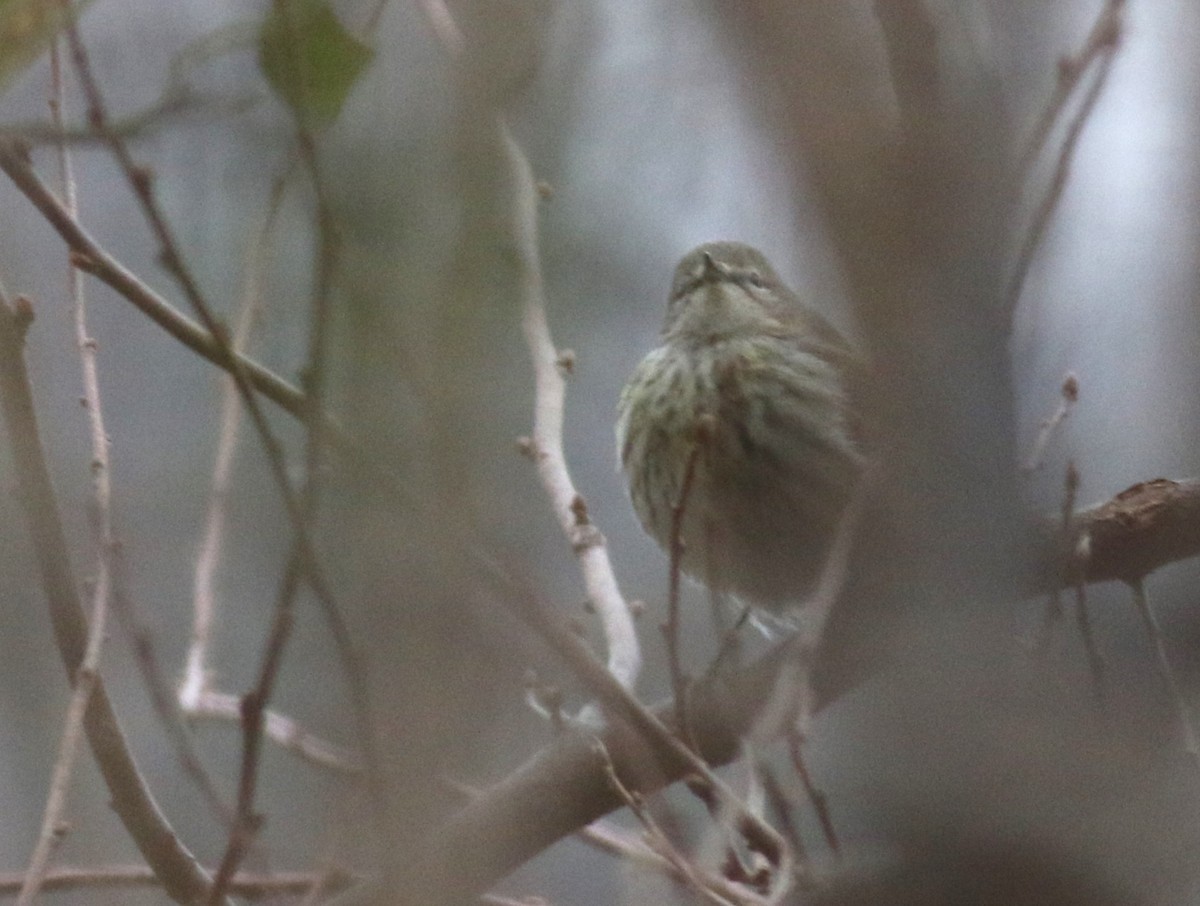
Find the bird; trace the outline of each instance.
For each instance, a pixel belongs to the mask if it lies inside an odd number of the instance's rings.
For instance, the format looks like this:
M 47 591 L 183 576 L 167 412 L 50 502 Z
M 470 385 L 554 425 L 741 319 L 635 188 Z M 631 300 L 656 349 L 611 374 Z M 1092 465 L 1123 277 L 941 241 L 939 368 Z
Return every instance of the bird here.
M 738 241 L 704 243 L 683 256 L 675 269 L 660 344 L 645 356 L 624 385 L 617 407 L 617 448 L 633 507 L 644 529 L 669 553 L 677 531 L 682 550 L 680 569 L 718 593 L 730 593 L 746 604 L 777 616 L 803 606 L 819 577 L 843 511 L 852 496 L 866 460 L 851 390 L 863 364 L 849 343 L 827 319 L 790 289 L 759 250 Z

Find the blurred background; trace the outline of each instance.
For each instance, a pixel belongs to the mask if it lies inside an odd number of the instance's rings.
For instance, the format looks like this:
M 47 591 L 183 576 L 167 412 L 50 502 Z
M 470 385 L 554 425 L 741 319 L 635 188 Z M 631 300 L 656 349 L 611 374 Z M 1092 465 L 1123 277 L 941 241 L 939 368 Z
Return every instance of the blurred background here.
M 626 376 L 656 342 L 674 262 L 699 241 L 734 238 L 761 247 L 787 281 L 865 348 L 887 376 L 871 405 L 885 413 L 911 508 L 938 517 L 896 549 L 923 566 L 893 584 L 939 600 L 898 631 L 896 648 L 919 636 L 897 678 L 870 679 L 840 697 L 814 721 L 809 758 L 850 851 L 876 858 L 947 835 L 958 846 L 1023 841 L 1096 884 L 1137 891 L 1145 903 L 1192 903 L 1200 889 L 1200 783 L 1128 591 L 1117 584 L 1090 589 L 1091 613 L 1110 693 L 1099 707 L 1073 621 L 1061 620 L 1042 656 L 1031 651 L 1045 602 L 1011 600 L 991 557 L 1011 545 L 1013 513 L 1059 509 L 1067 460 L 1080 469 L 1079 504 L 1098 503 L 1138 480 L 1199 474 L 1200 8 L 1188 0 L 1128 2 L 1111 71 L 1078 139 L 1065 183 L 1011 319 L 1002 296 L 1011 254 L 1048 186 L 1078 90 L 1015 200 L 1008 172 L 1054 92 L 1062 58 L 1081 47 L 1103 3 L 932 2 L 921 7 L 934 28 L 907 48 L 936 63 L 932 81 L 904 89 L 874 3 L 503 0 L 450 5 L 468 40 L 463 65 L 452 66 L 415 2 L 334 4 L 342 23 L 375 52 L 338 116 L 317 135 L 325 185 L 343 241 L 333 297 L 332 409 L 403 484 L 398 498 L 362 470 L 331 460 L 318 528 L 320 547 L 355 636 L 364 647 L 396 820 L 394 845 L 401 852 L 457 803 L 440 777 L 481 785 L 503 778 L 552 735 L 523 703 L 528 670 L 583 702 L 569 675 L 477 576 L 471 551 L 482 550 L 565 609 L 602 648 L 571 552 L 518 440 L 532 425 L 532 373 L 521 330 L 501 161 L 486 136 L 488 108 L 501 108 L 548 192 L 540 223 L 550 323 L 557 344 L 576 353 L 566 411 L 567 462 L 611 553 L 625 595 L 645 602 L 643 700 L 657 701 L 670 691 L 659 632 L 667 590 L 667 559 L 637 525 L 616 468 L 613 407 Z M 186 74 L 200 97 L 131 139 L 204 292 L 226 319 L 235 319 L 253 237 L 294 151 L 295 121 L 260 73 L 253 37 L 269 3 L 94 1 L 80 28 L 114 118 L 153 105 L 185 51 L 218 33 L 225 43 Z M 192 572 L 209 492 L 218 427 L 220 376 L 97 281 L 86 281 L 112 449 L 115 515 L 137 606 L 172 679 L 181 671 L 191 616 Z M 21 869 L 34 843 L 69 690 L 58 662 L 5 447 L 0 462 L 0 869 Z M 89 457 L 60 240 L 7 181 L 0 181 L 0 279 L 35 302 L 27 358 L 81 584 L 95 564 L 88 523 Z M 253 433 L 242 431 L 219 581 L 213 684 L 240 695 L 254 679 L 290 539 L 279 497 Z M 248 867 L 364 866 L 362 799 L 341 780 L 271 747 L 262 768 L 263 846 Z M 283 196 L 252 354 L 293 381 L 304 363 L 315 241 L 313 192 L 295 175 Z M 183 774 L 150 705 L 126 636 L 114 627 L 102 670 L 150 783 L 180 836 L 211 864 L 226 837 Z M 328 740 L 354 745 L 346 686 L 318 607 L 302 594 L 274 705 Z M 183 308 L 121 173 L 98 143 L 74 144 L 81 221 L 106 249 Z M 567 840 L 522 869 L 503 890 L 568 903 L 679 895 Z M 59 864 L 92 865 L 137 859 L 86 756 L 76 777 Z M 1164 568 L 1146 582 L 1174 668 L 1193 704 L 1200 682 L 1195 563 Z M 45 53 L 0 95 L 4 128 L 48 120 Z M 241 738 L 233 723 L 195 725 L 197 751 L 227 796 L 234 790 Z M 1069 371 L 1079 376 L 1079 400 L 1032 475 L 996 466 L 1026 459 Z M 967 644 L 955 623 L 935 651 L 948 598 L 961 593 L 990 611 L 986 631 Z M 696 671 L 714 643 L 704 592 L 687 588 L 686 643 Z M 1019 681 L 1011 703 L 992 700 L 971 671 L 980 664 Z M 299 471 L 303 434 L 288 415 L 270 413 Z M 48 181 L 55 171 L 52 149 L 37 148 L 33 162 Z M 84 124 L 84 107 L 70 79 L 67 120 Z M 126 902 L 127 892 L 87 891 L 78 900 Z M 942 475 L 946 500 L 929 490 L 930 473 Z

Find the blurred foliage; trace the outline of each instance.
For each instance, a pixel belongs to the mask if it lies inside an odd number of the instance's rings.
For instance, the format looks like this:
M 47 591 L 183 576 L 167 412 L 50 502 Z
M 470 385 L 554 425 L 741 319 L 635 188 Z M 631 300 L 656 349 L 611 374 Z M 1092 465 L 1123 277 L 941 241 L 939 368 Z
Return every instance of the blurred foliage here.
M 91 0 L 85 0 L 71 4 L 56 0 L 0 0 L 0 91 L 35 61 L 55 37 Z
M 322 0 L 280 0 L 273 4 L 263 23 L 259 38 L 259 60 L 266 79 L 273 89 L 301 120 L 311 125 L 323 125 L 335 119 L 358 79 L 373 57 L 372 50 L 354 37 L 344 28 L 328 4 Z

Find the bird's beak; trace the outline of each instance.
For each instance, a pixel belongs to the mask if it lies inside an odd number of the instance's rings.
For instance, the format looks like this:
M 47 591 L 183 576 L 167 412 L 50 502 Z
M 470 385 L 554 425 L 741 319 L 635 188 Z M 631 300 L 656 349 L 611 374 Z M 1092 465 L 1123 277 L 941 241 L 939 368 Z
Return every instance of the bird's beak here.
M 724 277 L 724 272 L 722 268 L 715 260 L 709 252 L 703 252 L 703 269 L 700 276 L 702 281 L 707 282 L 716 282 L 720 280 Z

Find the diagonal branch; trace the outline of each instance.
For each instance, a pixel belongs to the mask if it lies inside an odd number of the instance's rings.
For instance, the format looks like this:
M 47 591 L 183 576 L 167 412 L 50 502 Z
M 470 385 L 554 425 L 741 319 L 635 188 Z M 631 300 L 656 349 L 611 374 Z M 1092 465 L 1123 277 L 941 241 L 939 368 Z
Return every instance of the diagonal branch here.
M 482 792 L 438 831 L 434 860 L 451 859 L 454 882 L 472 890 L 483 890 L 550 845 L 624 804 L 606 780 L 602 763 L 597 759 L 591 733 L 572 727 L 497 784 Z M 1103 504 L 1078 511 L 1071 520 L 1075 539 L 1087 542 L 1070 546 L 1082 559 L 1064 563 L 1060 515 L 1048 517 L 1034 527 L 1040 557 L 1026 589 L 1013 589 L 1013 596 L 1037 594 L 1078 571 L 1085 582 L 1133 581 L 1171 562 L 1200 555 L 1200 479 L 1180 481 L 1157 479 L 1130 487 Z M 691 728 L 698 752 L 712 767 L 730 763 L 740 755 L 742 738 L 749 733 L 764 703 L 775 691 L 779 667 L 787 661 L 787 639 L 745 670 L 724 674 L 716 681 L 697 683 L 690 695 Z M 619 775 L 637 771 L 647 758 L 646 744 L 617 723 L 598 734 Z M 677 759 L 660 759 L 657 772 L 643 779 L 642 794 L 653 792 L 646 780 L 664 787 L 684 778 L 689 768 Z M 660 722 L 671 728 L 677 711 L 669 700 L 652 708 Z M 819 710 L 851 690 L 851 686 L 829 689 L 813 710 Z M 867 603 L 850 596 L 837 605 L 854 611 Z

